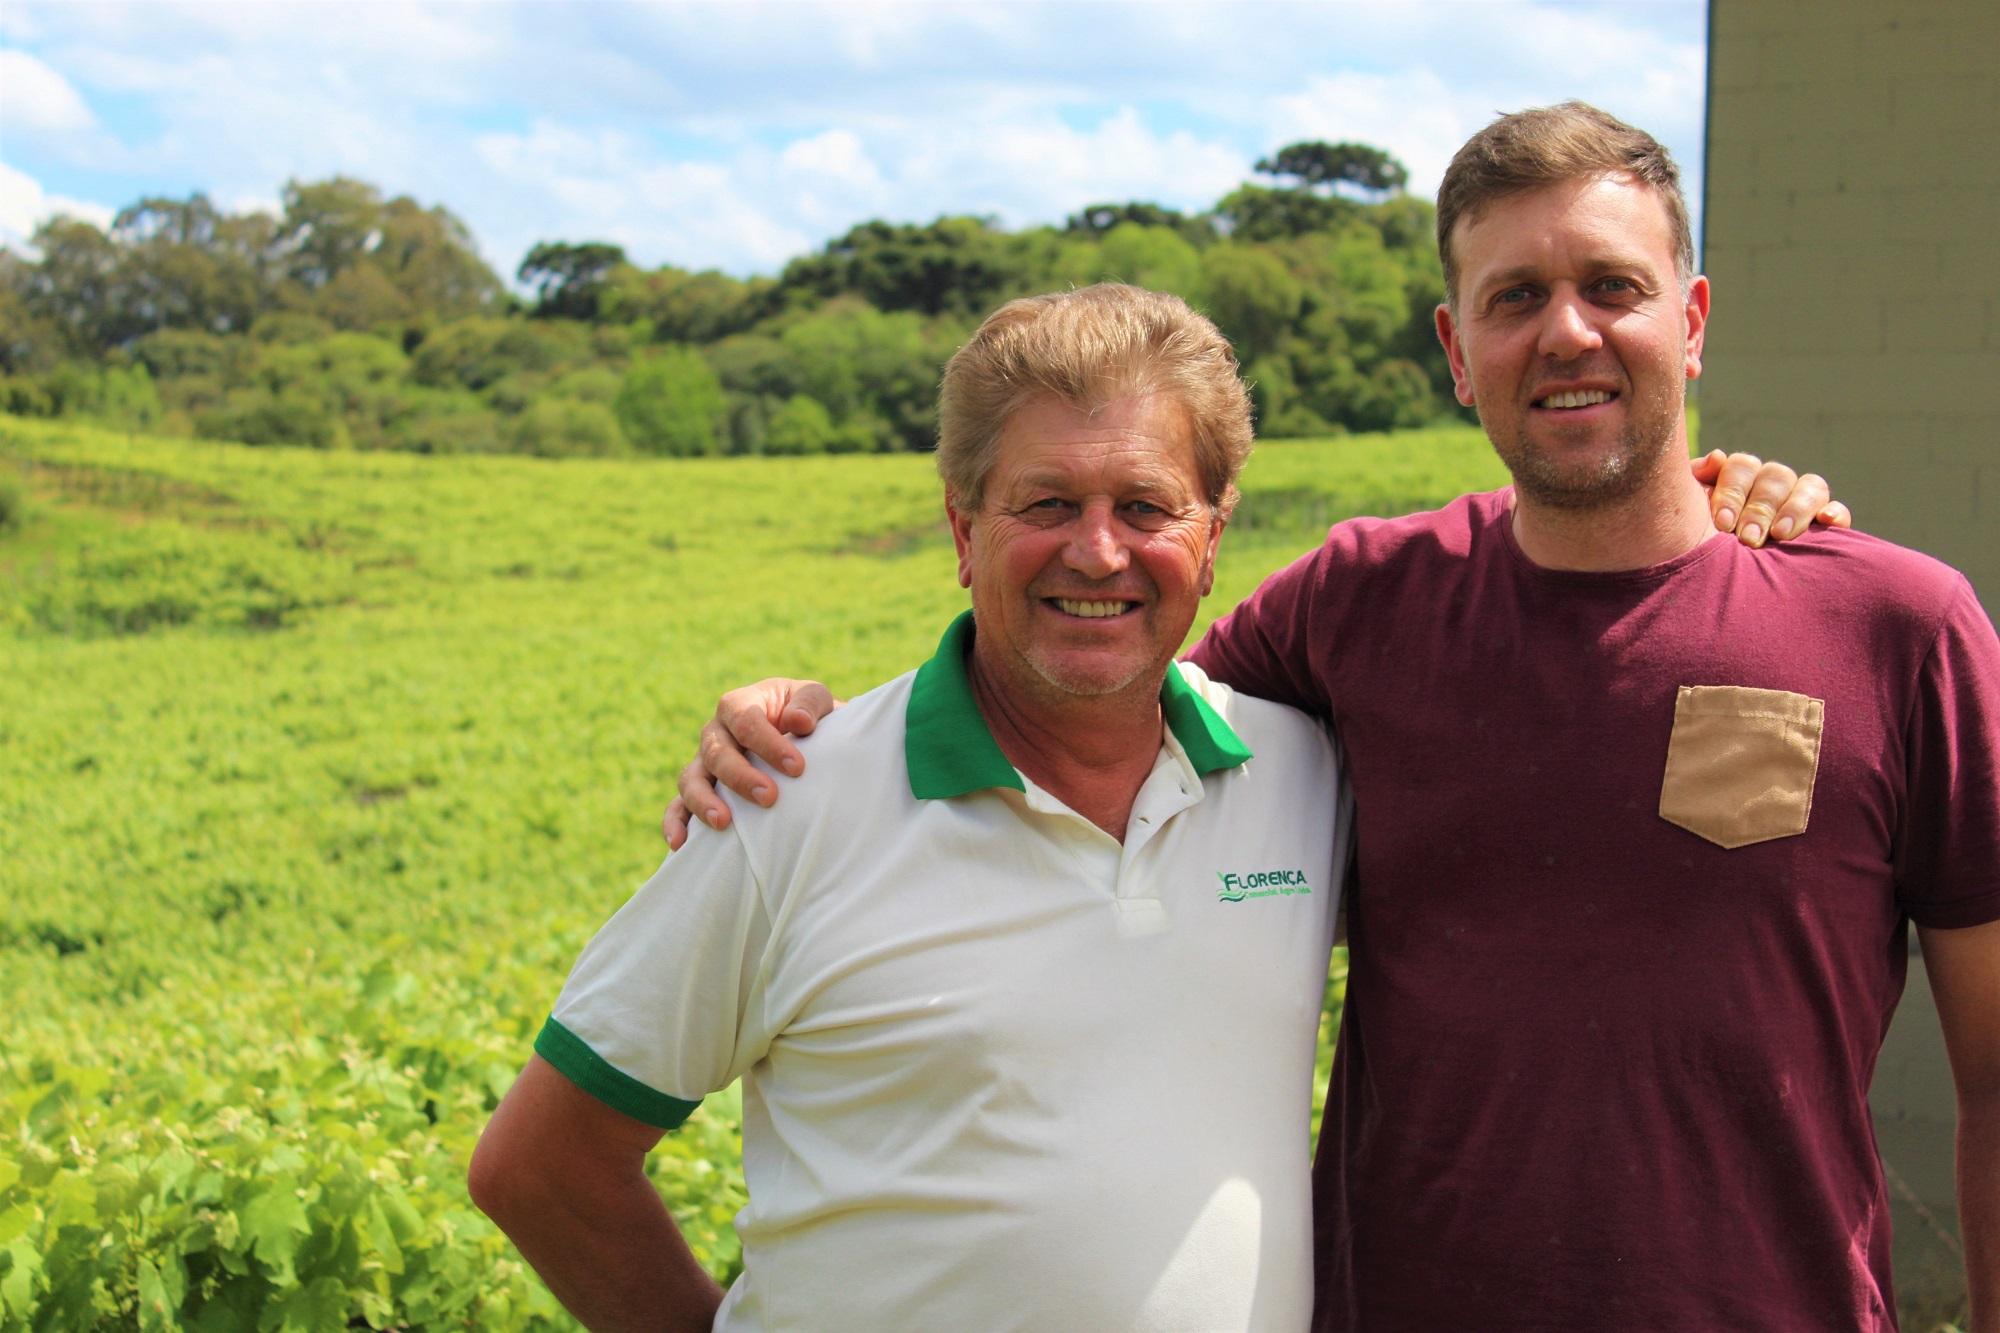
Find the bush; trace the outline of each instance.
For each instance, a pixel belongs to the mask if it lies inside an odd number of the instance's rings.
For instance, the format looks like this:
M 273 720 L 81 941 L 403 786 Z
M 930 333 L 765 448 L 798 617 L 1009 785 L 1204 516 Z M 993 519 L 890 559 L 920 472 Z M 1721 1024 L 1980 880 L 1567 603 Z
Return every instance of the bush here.
M 729 404 L 721 383 L 701 355 L 690 347 L 670 345 L 636 363 L 627 372 L 614 404 L 617 419 L 630 443 L 646 453 L 687 457 L 721 452 L 721 424 L 726 421 Z
M 630 452 L 613 411 L 598 403 L 572 399 L 552 398 L 534 402 L 513 422 L 507 436 L 513 451 L 547 457 L 608 457 Z
M 837 428 L 825 407 L 813 398 L 800 394 L 791 397 L 766 423 L 762 452 L 778 455 L 801 455 L 827 452 L 837 433 Z
M 18 528 L 24 520 L 27 506 L 25 492 L 18 478 L 6 473 L 0 473 L 0 532 L 5 532 Z

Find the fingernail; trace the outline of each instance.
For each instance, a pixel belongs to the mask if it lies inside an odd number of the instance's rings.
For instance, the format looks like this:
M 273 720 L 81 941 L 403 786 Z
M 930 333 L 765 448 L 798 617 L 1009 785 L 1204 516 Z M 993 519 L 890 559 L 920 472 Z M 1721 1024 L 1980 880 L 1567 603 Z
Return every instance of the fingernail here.
M 797 757 L 788 756 L 781 760 L 781 768 L 789 775 L 796 776 L 800 770 L 801 762 Z
M 723 812 L 721 807 L 709 807 L 706 814 L 705 820 L 712 826 L 723 817 Z
M 774 789 L 766 785 L 758 785 L 753 792 L 753 797 L 760 804 L 769 804 L 775 795 Z
M 1744 540 L 1753 546 L 1761 543 L 1764 533 L 1761 525 L 1753 522 L 1745 525 L 1742 533 Z
M 1787 538 L 1792 535 L 1794 525 L 1792 519 L 1788 517 L 1781 517 L 1773 524 L 1772 533 L 1775 537 L 1782 539 Z
M 1718 511 L 1716 517 L 1719 527 L 1725 530 L 1733 528 L 1736 517 L 1735 512 L 1731 509 L 1725 508 Z

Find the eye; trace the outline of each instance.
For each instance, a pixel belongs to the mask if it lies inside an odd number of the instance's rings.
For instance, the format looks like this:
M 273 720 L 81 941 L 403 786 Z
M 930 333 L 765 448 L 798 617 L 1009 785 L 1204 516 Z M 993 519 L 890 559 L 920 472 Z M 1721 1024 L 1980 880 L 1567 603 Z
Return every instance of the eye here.
M 1018 517 L 1026 522 L 1042 525 L 1059 524 L 1068 520 L 1074 509 L 1071 502 L 1059 496 L 1049 496 L 1030 501 L 1017 511 Z

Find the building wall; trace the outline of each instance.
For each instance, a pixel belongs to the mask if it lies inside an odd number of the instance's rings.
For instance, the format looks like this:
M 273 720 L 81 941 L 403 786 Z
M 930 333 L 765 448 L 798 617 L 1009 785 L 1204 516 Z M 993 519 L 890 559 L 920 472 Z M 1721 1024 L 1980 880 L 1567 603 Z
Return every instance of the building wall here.
M 1703 446 L 1752 451 L 1825 473 L 1864 529 L 1935 555 L 1967 572 L 1990 614 L 2000 611 L 2000 38 L 2000 2 L 1985 0 L 1712 0 L 1704 264 L 1715 290 L 1700 396 Z M 1953 1310 L 1963 1290 L 1951 1167 L 1955 1107 L 1936 1012 L 1915 959 L 1910 983 L 1880 1059 L 1870 1101 L 1891 1183 L 1897 1281 L 1910 1328 L 1928 1329 Z
M 2000 72 L 2000 2 L 1970 0 L 1713 0 L 1704 266 L 1714 285 L 1713 319 L 1700 395 L 1704 444 L 1773 455 L 1824 473 L 1868 530 L 1936 555 L 1968 573 L 1990 613 L 2000 609 Z

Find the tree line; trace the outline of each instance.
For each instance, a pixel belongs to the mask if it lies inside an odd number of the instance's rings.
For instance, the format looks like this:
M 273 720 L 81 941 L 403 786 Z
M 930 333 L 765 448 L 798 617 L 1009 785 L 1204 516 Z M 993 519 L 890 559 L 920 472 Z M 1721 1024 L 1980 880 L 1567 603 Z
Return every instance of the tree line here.
M 279 213 L 223 211 L 204 196 L 140 199 L 104 227 L 63 215 L 40 225 L 27 255 L 0 250 L 0 409 L 23 416 L 82 415 L 145 429 L 250 443 L 550 455 L 819 453 L 927 449 L 933 444 L 935 386 L 943 362 L 990 309 L 1012 297 L 1115 278 L 1179 294 L 1212 316 L 1238 348 L 1265 438 L 1420 425 L 1452 413 L 1448 374 L 1430 327 L 1443 286 L 1431 238 L 1433 206 L 1406 193 L 1403 165 L 1369 145 L 1293 144 L 1256 164 L 1257 177 L 1197 214 L 1143 202 L 1095 204 L 1058 225 L 1007 230 L 988 217 L 946 216 L 925 224 L 866 221 L 768 278 L 639 266 L 609 242 L 545 242 L 531 248 L 515 275 L 531 296 L 514 296 L 480 257 L 466 226 L 451 213 L 346 177 L 286 185 Z

